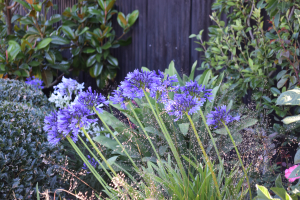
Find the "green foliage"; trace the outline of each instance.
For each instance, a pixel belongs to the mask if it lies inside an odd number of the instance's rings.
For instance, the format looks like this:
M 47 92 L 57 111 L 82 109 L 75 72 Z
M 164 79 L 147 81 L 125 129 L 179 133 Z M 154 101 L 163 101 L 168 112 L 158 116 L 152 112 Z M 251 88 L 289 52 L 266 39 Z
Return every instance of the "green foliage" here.
M 33 75 L 44 80 L 47 87 L 53 82 L 53 76 L 57 76 L 57 69 L 66 74 L 70 71 L 76 75 L 81 71 L 89 72 L 92 78 L 96 78 L 98 88 L 103 88 L 108 84 L 108 80 L 114 80 L 119 68 L 118 60 L 110 54 L 111 49 L 130 44 L 131 38 L 124 40 L 120 40 L 130 29 L 138 18 L 139 12 L 136 10 L 126 16 L 124 14 L 113 9 L 116 0 L 100 0 L 82 1 L 76 4 L 71 8 L 66 8 L 62 15 L 56 14 L 47 19 L 47 12 L 53 7 L 52 0 L 47 0 L 40 3 L 18 1 L 14 0 L 22 5 L 28 14 L 26 16 L 14 15 L 10 22 L 0 24 L 1 28 L 0 36 L 6 40 L 1 40 L 0 45 L 7 48 L 0 48 L 0 74 L 6 74 L 10 77 L 26 77 Z M 118 14 L 117 20 L 123 29 L 123 33 L 118 39 L 112 26 L 112 15 Z M 72 55 L 70 59 L 62 58 L 62 51 L 65 49 L 70 49 Z M 9 23 L 15 22 L 14 30 L 8 31 Z M 62 25 L 56 28 L 55 23 L 62 22 Z
M 154 164 L 150 162 L 147 163 L 147 167 L 142 167 L 142 171 L 141 174 L 147 174 L 146 179 L 147 177 L 153 181 L 156 188 L 161 188 L 164 192 L 164 198 L 167 199 L 179 199 L 177 200 L 186 199 L 204 200 L 209 199 L 218 199 L 217 193 L 214 184 L 212 176 L 207 165 L 203 166 L 203 164 L 195 159 L 190 159 L 184 156 L 184 159 L 188 162 L 190 166 L 189 170 L 190 182 L 189 186 L 186 188 L 184 187 L 184 183 L 177 166 L 172 163 L 170 157 L 167 162 Z M 244 199 L 247 193 L 247 190 L 242 191 L 242 187 L 243 179 L 238 180 L 235 176 L 238 171 L 233 169 L 228 175 L 223 169 L 222 166 L 225 163 L 221 163 L 219 166 L 215 166 L 215 173 L 219 175 L 217 180 L 220 185 L 222 199 Z M 158 196 L 161 195 L 162 191 L 156 195 Z M 236 185 L 231 184 L 235 181 Z M 148 179 L 146 182 L 150 182 Z M 154 197 L 158 198 L 155 196 L 151 196 Z
M 194 34 L 189 37 L 198 39 L 201 47 L 196 49 L 204 52 L 205 62 L 202 63 L 202 69 L 212 69 L 213 74 L 220 74 L 220 71 L 224 72 L 231 92 L 237 96 L 239 100 L 250 92 L 256 104 L 256 108 L 260 111 L 265 110 L 267 114 L 273 114 L 275 120 L 280 121 L 280 118 L 284 118 L 290 111 L 289 107 L 277 106 L 275 105 L 278 95 L 287 90 L 292 89 L 300 82 L 298 65 L 300 53 L 298 48 L 299 28 L 299 11 L 294 8 L 298 6 L 298 2 L 286 1 L 272 1 L 257 0 L 244 2 L 242 1 L 235 2 L 222 0 L 217 0 L 212 7 L 214 11 L 211 18 L 216 24 L 208 28 L 209 41 L 202 40 L 203 30 L 197 35 Z M 220 20 L 221 12 L 228 13 L 228 24 Z M 262 13 L 262 9 L 266 9 L 270 22 Z
M 37 91 L 33 88 L 24 83 L 14 80 L 8 80 L 0 79 L 0 87 L 3 95 L 0 95 L 0 119 L 1 123 L 0 130 L 0 166 L 1 170 L 0 175 L 0 199 L 32 199 L 35 191 L 35 187 L 38 181 L 42 185 L 38 188 L 41 192 L 47 189 L 53 190 L 63 185 L 59 179 L 59 165 L 63 157 L 61 147 L 51 147 L 42 128 L 45 115 L 53 109 L 47 101 L 47 98 L 43 95 L 41 91 Z
M 281 177 L 279 174 L 275 182 L 276 187 L 272 187 L 271 190 L 275 193 L 275 197 L 273 198 L 266 187 L 258 185 L 256 185 L 257 191 L 257 196 L 254 198 L 257 200 L 273 200 L 271 199 L 277 200 L 281 200 L 279 199 L 286 200 L 297 200 L 300 195 L 300 192 L 296 190 L 295 192 L 290 192 L 293 194 L 289 194 L 286 190 L 282 185 L 282 182 Z

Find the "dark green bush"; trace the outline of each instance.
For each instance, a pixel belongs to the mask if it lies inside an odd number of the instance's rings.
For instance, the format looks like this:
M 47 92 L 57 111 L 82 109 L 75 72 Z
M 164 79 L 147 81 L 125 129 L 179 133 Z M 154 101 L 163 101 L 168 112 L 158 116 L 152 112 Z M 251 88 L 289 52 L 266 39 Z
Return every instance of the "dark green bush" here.
M 39 184 L 39 189 L 41 192 L 48 188 L 52 191 L 60 186 L 59 175 L 59 162 L 63 159 L 62 154 L 62 150 L 58 147 L 53 148 L 47 141 L 47 137 L 42 128 L 45 115 L 53 109 L 47 101 L 47 99 L 40 90 L 36 90 L 24 83 L 17 81 L 0 79 L 0 88 L 1 92 L 0 97 L 0 175 L 0 199 L 30 199 L 35 197 L 35 188 L 37 181 Z

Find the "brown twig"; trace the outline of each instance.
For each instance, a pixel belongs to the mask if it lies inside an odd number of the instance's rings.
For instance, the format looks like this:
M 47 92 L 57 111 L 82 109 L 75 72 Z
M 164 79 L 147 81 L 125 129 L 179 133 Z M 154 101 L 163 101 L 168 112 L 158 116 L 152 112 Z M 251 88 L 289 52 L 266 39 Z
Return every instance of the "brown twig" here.
M 7 7 L 7 9 L 11 9 L 15 7 L 17 4 L 17 2 L 16 2 L 12 5 Z

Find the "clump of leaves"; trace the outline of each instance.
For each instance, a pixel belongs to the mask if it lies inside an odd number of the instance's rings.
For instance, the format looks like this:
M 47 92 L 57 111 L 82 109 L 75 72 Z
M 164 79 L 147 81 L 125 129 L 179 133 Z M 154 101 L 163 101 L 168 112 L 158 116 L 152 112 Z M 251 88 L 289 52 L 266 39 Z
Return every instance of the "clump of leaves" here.
M 17 0 L 12 1 L 6 0 L 9 3 L 3 8 L 8 12 L 5 12 L 6 22 L 1 21 L 0 37 L 5 39 L 0 41 L 0 74 L 4 74 L 11 78 L 17 78 L 28 77 L 32 75 L 42 79 L 47 87 L 51 86 L 57 82 L 59 78 L 56 70 L 58 70 L 66 74 L 73 70 L 74 76 L 83 71 L 88 72 L 94 78 L 96 78 L 97 86 L 103 88 L 108 84 L 108 80 L 114 80 L 119 68 L 118 60 L 110 54 L 110 49 L 119 47 L 122 45 L 127 45 L 131 43 L 131 36 L 126 40 L 120 40 L 130 29 L 136 21 L 140 13 L 136 10 L 126 16 L 124 14 L 113 9 L 116 0 L 100 0 L 80 1 L 71 8 L 66 8 L 62 14 L 55 14 L 48 18 L 46 17 L 49 10 L 56 7 L 51 0 L 46 0 L 42 2 L 35 0 L 29 0 L 25 1 Z M 112 25 L 112 15 L 118 15 L 117 20 L 119 24 L 123 29 L 123 34 L 117 37 Z M 20 5 L 28 13 L 24 16 L 18 14 L 12 15 Z M 62 51 L 70 48 L 71 58 L 63 58 Z M 13 7 L 13 11 L 9 17 L 6 13 L 10 12 Z M 53 83 L 53 76 L 58 77 Z M 12 23 L 16 24 L 12 30 Z M 55 27 L 58 23 L 62 24 L 58 27 Z
M 2 93 L 0 100 L 0 133 L 0 166 L 1 170 L 0 175 L 0 199 L 30 199 L 34 196 L 36 182 L 40 183 L 39 191 L 43 191 L 47 189 L 53 190 L 62 186 L 62 184 L 59 179 L 60 176 L 58 164 L 63 160 L 61 147 L 51 147 L 42 129 L 44 117 L 52 108 L 47 104 L 47 100 L 41 91 L 37 91 L 33 88 L 24 83 L 14 80 L 10 80 L 0 79 L 0 86 Z

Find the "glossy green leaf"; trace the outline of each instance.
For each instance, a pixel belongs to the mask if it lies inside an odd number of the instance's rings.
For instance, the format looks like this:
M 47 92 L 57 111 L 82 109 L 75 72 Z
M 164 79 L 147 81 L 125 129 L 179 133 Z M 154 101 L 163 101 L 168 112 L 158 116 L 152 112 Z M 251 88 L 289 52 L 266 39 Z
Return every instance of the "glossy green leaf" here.
M 109 49 L 111 47 L 111 43 L 109 42 L 106 43 L 102 46 L 100 47 L 104 50 L 106 50 Z
M 37 50 L 43 49 L 44 48 L 48 45 L 49 45 L 52 40 L 52 38 L 46 38 L 44 39 L 40 42 L 39 43 L 37 46 Z
M 21 50 L 21 46 L 16 42 L 12 40 L 11 40 L 8 42 L 9 46 L 7 50 L 7 51 L 10 56 L 10 60 L 14 60 L 17 55 L 18 55 Z
M 133 11 L 129 16 L 128 20 L 128 24 L 131 26 L 135 23 L 139 15 L 139 11 L 137 10 Z
M 54 36 L 51 36 L 52 41 L 50 42 L 53 44 L 61 45 L 65 45 L 70 44 L 70 40 L 67 39 L 60 36 L 52 35 Z
M 290 116 L 283 119 L 282 121 L 284 124 L 288 124 L 293 123 L 299 121 L 300 121 L 300 115 L 296 115 L 298 116 Z
M 267 188 L 266 188 L 263 186 L 256 185 L 257 191 L 257 198 L 260 200 L 268 200 L 273 199 L 269 192 L 268 192 Z
M 93 65 L 96 61 L 96 54 L 95 54 L 93 55 L 92 55 L 88 58 L 86 63 L 87 67 L 89 67 Z
M 48 26 L 49 26 L 60 21 L 61 21 L 62 17 L 60 14 L 55 14 L 51 16 L 49 20 L 46 21 L 45 25 Z
M 109 56 L 108 55 L 107 60 L 110 64 L 114 66 L 118 66 L 118 61 L 115 57 L 111 56 Z
M 75 35 L 71 28 L 68 26 L 62 26 L 62 30 L 65 34 L 69 36 L 69 38 L 74 39 L 75 39 Z
M 88 48 L 84 48 L 82 52 L 88 54 L 93 53 L 97 50 L 95 48 L 87 47 Z
M 296 88 L 282 93 L 281 94 L 278 98 L 276 104 L 279 105 L 300 105 L 300 89 Z
M 94 78 L 100 75 L 103 69 L 103 64 L 97 62 L 94 66 L 90 68 L 90 75 Z
M 50 51 L 45 53 L 45 57 L 49 63 L 50 62 L 52 64 L 54 64 L 56 60 L 55 54 L 52 52 Z
M 19 3 L 26 8 L 30 10 L 31 10 L 31 9 L 30 5 L 23 0 L 14 0 L 14 1 Z
M 296 164 L 300 163 L 300 150 L 297 150 L 296 154 L 294 158 L 294 164 Z

